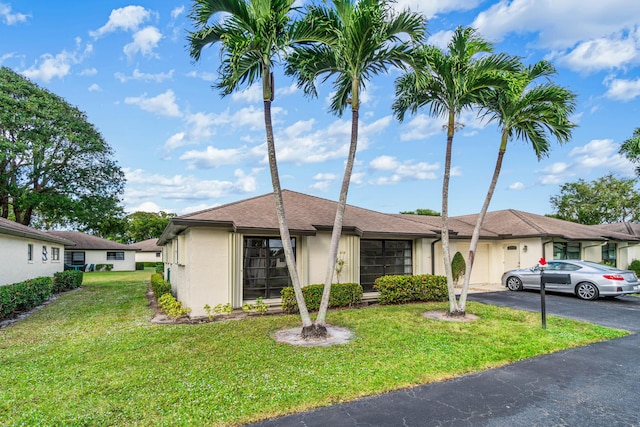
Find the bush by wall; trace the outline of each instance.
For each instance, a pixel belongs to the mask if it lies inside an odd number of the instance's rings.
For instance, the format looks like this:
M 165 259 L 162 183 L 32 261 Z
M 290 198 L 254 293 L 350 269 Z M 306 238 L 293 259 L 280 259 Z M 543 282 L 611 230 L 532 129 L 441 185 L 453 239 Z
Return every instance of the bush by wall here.
M 394 304 L 405 303 L 413 301 L 445 301 L 448 297 L 448 293 L 446 280 L 445 276 L 427 275 L 408 276 L 400 275 L 384 276 L 377 279 L 374 284 L 374 288 L 380 292 L 380 296 L 377 300 L 382 304 Z
M 0 286 L 0 319 L 8 316 L 16 312 L 28 310 L 41 304 L 51 296 L 53 291 L 53 277 L 39 277 L 25 281 L 8 285 Z
M 329 301 L 329 307 L 351 307 L 361 302 L 363 293 L 362 287 L 356 283 L 341 283 L 339 284 L 332 284 Z M 321 302 L 324 285 L 320 284 L 314 284 L 302 288 L 305 302 L 309 311 L 318 310 Z M 287 313 L 298 313 L 298 308 L 293 287 L 287 287 L 281 290 L 282 306 L 283 311 Z
M 135 270 L 137 271 L 144 270 L 145 266 L 145 263 L 143 262 L 136 262 L 135 265 Z
M 164 263 L 155 263 L 155 272 L 157 273 L 164 274 Z
M 184 307 L 183 308 L 182 303 L 176 300 L 171 293 L 166 293 L 158 299 L 158 304 L 163 311 L 170 317 L 175 319 L 189 314 L 191 310 L 190 308 Z
M 159 300 L 164 294 L 171 293 L 171 284 L 164 280 L 162 274 L 156 273 L 151 275 L 150 281 L 153 292 L 155 297 Z
M 83 271 L 67 270 L 62 272 L 58 272 L 54 274 L 53 285 L 53 294 L 58 293 L 70 290 L 75 289 L 81 286 L 83 281 Z
M 640 277 L 640 260 L 634 260 L 629 264 L 630 265 L 626 268 L 635 272 L 636 276 Z

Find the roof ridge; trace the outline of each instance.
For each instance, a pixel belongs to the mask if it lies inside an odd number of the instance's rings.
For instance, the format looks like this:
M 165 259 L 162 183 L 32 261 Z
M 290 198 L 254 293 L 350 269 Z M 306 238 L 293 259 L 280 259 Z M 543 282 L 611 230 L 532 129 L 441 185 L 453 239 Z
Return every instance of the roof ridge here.
M 548 234 L 544 229 L 526 217 L 523 212 L 513 209 L 508 209 L 508 211 L 530 226 L 534 228 L 536 230 L 541 234 L 545 235 Z M 534 214 L 529 214 L 532 215 L 536 215 Z

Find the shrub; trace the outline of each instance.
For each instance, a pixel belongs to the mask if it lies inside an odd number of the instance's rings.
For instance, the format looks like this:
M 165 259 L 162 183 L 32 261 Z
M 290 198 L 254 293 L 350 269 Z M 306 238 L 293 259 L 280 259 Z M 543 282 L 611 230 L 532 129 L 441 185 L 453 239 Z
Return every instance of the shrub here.
M 629 265 L 627 268 L 630 270 L 634 271 L 636 275 L 640 277 L 640 260 L 633 260 Z
M 461 277 L 465 274 L 466 270 L 466 264 L 465 260 L 463 256 L 460 252 L 456 252 L 453 258 L 451 263 L 453 280 L 456 285 Z
M 83 271 L 67 270 L 62 272 L 58 272 L 54 274 L 53 287 L 53 293 L 58 293 L 70 290 L 75 289 L 81 286 L 83 281 Z
M 162 274 L 155 273 L 151 275 L 150 282 L 154 295 L 158 300 L 164 295 L 171 292 L 171 284 L 164 280 Z
M 232 313 L 233 309 L 230 303 L 225 303 L 227 304 L 218 304 L 212 308 L 207 303 L 204 307 L 205 312 L 206 311 L 208 316 L 210 320 L 214 318 L 216 315 L 223 314 L 223 313 L 228 315 Z
M 145 263 L 143 262 L 136 262 L 135 265 L 135 270 L 144 270 L 145 266 Z
M 414 301 L 445 301 L 448 297 L 448 293 L 446 280 L 445 276 L 427 275 L 408 276 L 402 275 L 397 275 L 393 276 L 383 276 L 375 280 L 374 288 L 380 292 L 380 296 L 377 300 L 382 304 L 393 304 L 404 303 Z
M 51 296 L 53 292 L 53 277 L 39 277 L 29 280 L 9 285 L 0 286 L 0 318 L 3 318 L 16 312 L 28 310 L 41 304 Z
M 182 316 L 186 316 L 190 313 L 191 309 L 186 307 L 183 307 L 181 302 L 177 301 L 171 293 L 166 293 L 159 298 L 158 303 L 161 309 L 171 318 L 176 319 Z
M 162 263 L 156 263 L 155 266 L 155 272 L 157 273 L 164 274 L 164 264 Z
M 255 304 L 244 303 L 242 307 L 242 310 L 247 313 L 254 311 L 259 314 L 262 315 L 266 314 L 268 310 L 268 306 L 267 304 L 263 302 L 263 298 L 262 297 L 258 297 Z
M 114 268 L 113 264 L 96 264 L 95 267 L 95 271 L 110 271 Z
M 351 307 L 361 302 L 363 293 L 362 287 L 356 283 L 342 283 L 340 284 L 332 284 L 329 302 L 329 307 Z M 311 311 L 319 309 L 323 291 L 325 286 L 321 284 L 316 284 L 303 287 L 302 290 L 307 308 Z M 298 312 L 298 308 L 293 287 L 287 287 L 282 289 L 281 294 L 283 311 L 287 313 L 294 313 Z

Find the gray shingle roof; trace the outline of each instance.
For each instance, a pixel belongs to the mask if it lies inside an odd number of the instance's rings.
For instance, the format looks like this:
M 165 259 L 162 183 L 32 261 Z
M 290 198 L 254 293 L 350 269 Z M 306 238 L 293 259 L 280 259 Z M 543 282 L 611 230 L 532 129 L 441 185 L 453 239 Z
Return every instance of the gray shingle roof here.
M 278 234 L 279 230 L 275 207 L 275 201 L 272 192 L 264 195 L 173 218 L 158 241 L 160 245 L 190 225 L 213 226 L 224 227 L 245 233 L 257 232 Z M 365 236 L 433 237 L 437 234 L 416 222 L 400 218 L 394 215 L 381 213 L 347 204 L 345 211 L 343 229 L 344 233 L 353 233 Z M 336 211 L 337 202 L 288 190 L 283 190 L 286 217 L 289 228 L 293 234 L 313 235 L 320 230 L 332 230 Z
M 49 233 L 29 227 L 7 219 L 0 217 L 0 234 L 4 234 L 22 237 L 26 237 L 50 242 L 67 246 L 73 246 L 73 242 L 62 237 L 50 235 Z
M 632 241 L 640 239 L 630 234 L 566 221 L 512 209 L 488 212 L 484 220 L 481 237 L 485 239 L 540 237 L 559 238 L 569 240 L 589 240 L 602 241 L 611 240 Z M 190 226 L 220 227 L 247 234 L 253 232 L 279 234 L 273 193 L 264 195 L 172 218 L 171 222 L 158 240 L 158 244 L 162 245 Z M 442 217 L 418 215 L 387 214 L 347 205 L 345 212 L 344 233 L 354 233 L 367 237 L 393 238 L 436 237 L 440 234 Z M 332 230 L 337 202 L 284 189 L 283 194 L 288 225 L 292 233 L 313 235 L 320 230 Z M 449 229 L 451 238 L 471 238 L 479 214 L 449 217 Z
M 142 252 L 161 252 L 163 248 L 157 245 L 158 238 L 153 238 L 127 245 L 132 249 Z
M 76 231 L 49 231 L 46 233 L 58 237 L 60 237 L 75 243 L 75 245 L 70 248 L 76 250 L 116 250 L 120 251 L 125 250 L 135 250 L 126 245 Z
M 640 224 L 627 222 L 619 222 L 621 223 L 604 224 L 600 225 L 596 225 L 595 227 L 610 231 L 626 234 L 626 235 L 640 238 Z

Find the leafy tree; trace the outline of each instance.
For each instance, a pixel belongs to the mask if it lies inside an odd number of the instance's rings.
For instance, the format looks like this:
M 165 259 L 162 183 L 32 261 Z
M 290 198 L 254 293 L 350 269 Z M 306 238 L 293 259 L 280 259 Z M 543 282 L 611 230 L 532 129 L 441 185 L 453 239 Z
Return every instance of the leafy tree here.
M 161 211 L 157 213 L 138 211 L 126 216 L 126 229 L 124 235 L 124 242 L 129 243 L 138 242 L 153 238 L 158 238 L 162 233 L 170 221 L 170 219 L 177 214 Z
M 560 188 L 560 194 L 551 197 L 550 202 L 555 211 L 553 216 L 560 219 L 590 225 L 640 220 L 640 194 L 635 187 L 636 179 L 617 179 L 611 173 L 605 176 L 590 182 L 580 179 L 576 182 L 563 184 Z
M 84 231 L 92 231 L 98 234 L 106 232 L 113 227 L 108 218 L 122 217 L 123 213 L 118 195 L 122 193 L 125 181 L 123 172 L 112 158 L 113 151 L 93 125 L 88 122 L 85 114 L 58 96 L 40 87 L 8 68 L 2 67 L 0 71 L 0 216 L 29 226 L 34 221 L 45 228 L 60 226 L 71 226 Z
M 414 71 L 401 76 L 396 82 L 396 100 L 393 106 L 396 117 L 402 121 L 407 111 L 416 112 L 423 107 L 428 107 L 430 115 L 446 118 L 447 135 L 442 195 L 442 244 L 445 273 L 447 280 L 450 306 L 449 315 L 465 316 L 465 307 L 459 305 L 456 298 L 451 268 L 451 258 L 449 246 L 448 213 L 448 199 L 453 139 L 456 131 L 460 126 L 459 119 L 462 112 L 479 106 L 495 87 L 504 87 L 506 83 L 499 73 L 503 71 L 515 71 L 518 63 L 516 59 L 504 54 L 493 54 L 493 45 L 478 35 L 474 28 L 457 27 L 449 44 L 447 53 L 434 46 L 424 46 L 415 56 L 420 66 Z
M 421 208 L 419 208 L 414 211 L 402 211 L 399 213 L 404 214 L 422 215 L 427 216 L 441 216 L 440 212 L 434 211 L 436 210 Z
M 549 81 L 538 84 L 533 84 L 537 79 L 546 78 L 556 73 L 555 67 L 547 61 L 540 61 L 528 67 L 524 67 L 516 73 L 503 74 L 508 83 L 507 87 L 494 89 L 483 103 L 484 115 L 499 124 L 501 135 L 500 143 L 493 175 L 482 207 L 473 230 L 467 262 L 467 266 L 459 302 L 461 308 L 465 307 L 472 269 L 481 229 L 497 183 L 508 142 L 515 139 L 519 139 L 529 143 L 539 160 L 550 152 L 549 138 L 553 138 L 561 144 L 569 141 L 574 124 L 568 119 L 575 109 L 575 96 L 572 92 Z
M 636 165 L 636 175 L 640 177 L 640 128 L 636 128 L 633 133 L 632 137 L 624 141 L 619 150 L 619 153 L 625 156 L 629 160 Z
M 306 338 L 314 335 L 317 328 L 312 322 L 305 303 L 291 243 L 291 239 L 286 219 L 276 155 L 271 113 L 271 104 L 274 97 L 274 86 L 272 66 L 276 57 L 283 54 L 290 44 L 290 15 L 294 0 L 194 0 L 190 17 L 196 29 L 188 35 L 190 54 L 194 60 L 199 61 L 203 49 L 207 46 L 220 43 L 222 52 L 222 62 L 219 69 L 219 83 L 215 86 L 225 97 L 245 84 L 250 85 L 260 79 L 262 86 L 264 117 L 269 164 L 279 226 L 284 253 L 302 320 L 302 336 Z M 210 23 L 216 16 L 219 20 Z
M 325 322 L 343 222 L 348 190 L 357 150 L 360 101 L 360 95 L 370 77 L 386 72 L 393 66 L 404 68 L 412 59 L 412 43 L 422 41 L 425 31 L 425 19 L 421 15 L 407 11 L 394 15 L 387 1 L 376 0 L 333 0 L 333 7 L 318 4 L 309 7 L 303 19 L 296 24 L 294 38 L 305 43 L 298 45 L 288 57 L 286 71 L 288 75 L 294 75 L 307 95 L 317 96 L 317 83 L 335 77 L 334 85 L 335 93 L 331 100 L 330 112 L 340 115 L 350 106 L 352 115 L 351 137 L 346 165 L 333 227 L 322 300 L 316 322 L 319 335 L 326 334 Z M 403 38 L 410 40 L 402 42 Z

